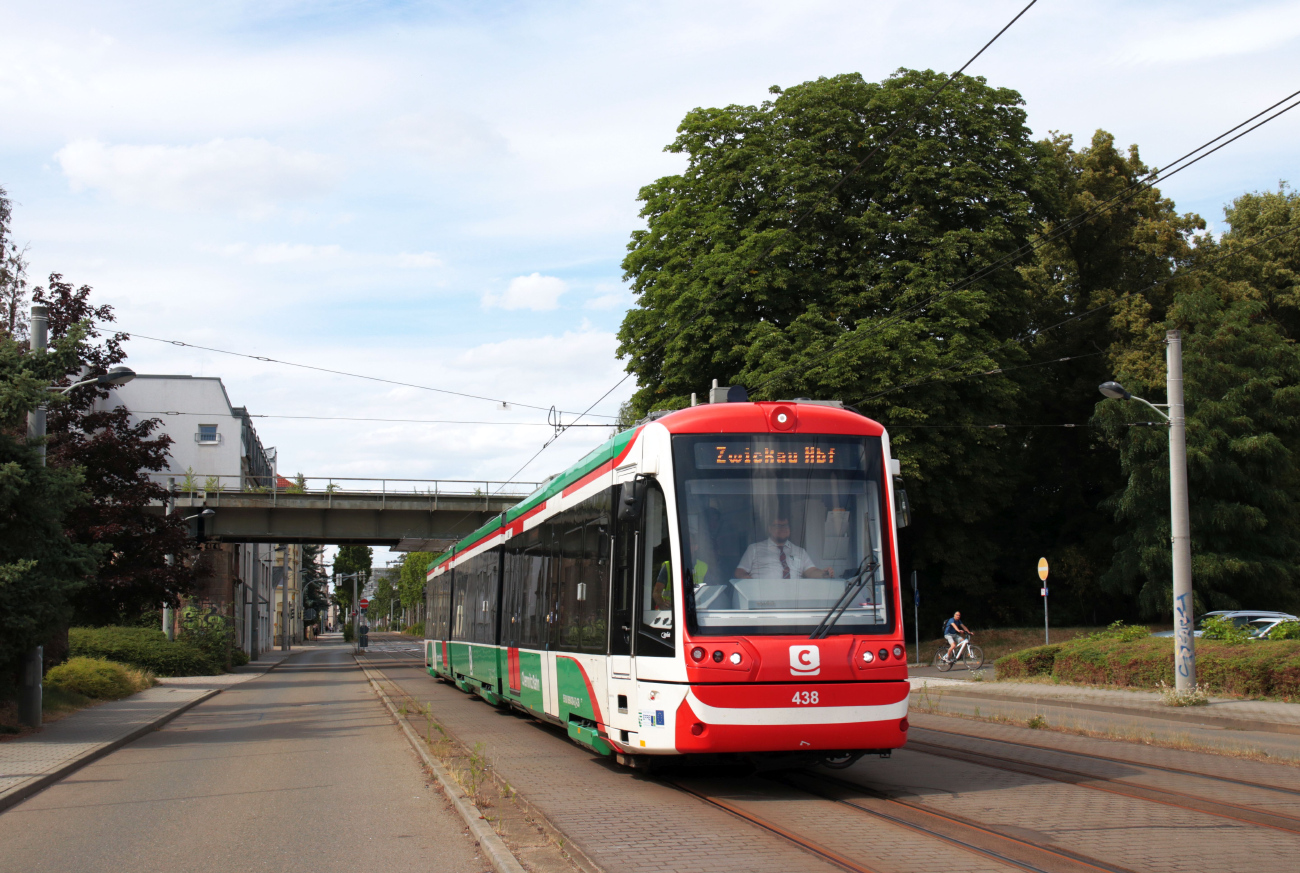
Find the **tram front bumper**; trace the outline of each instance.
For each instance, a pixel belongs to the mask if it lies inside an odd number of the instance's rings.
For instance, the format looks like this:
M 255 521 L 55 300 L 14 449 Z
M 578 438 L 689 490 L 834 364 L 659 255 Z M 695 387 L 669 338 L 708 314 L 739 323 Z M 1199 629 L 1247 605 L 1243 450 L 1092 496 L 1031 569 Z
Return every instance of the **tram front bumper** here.
M 693 685 L 675 712 L 675 744 L 679 754 L 714 753 L 880 750 L 899 748 L 906 742 L 909 683 L 905 681 L 842 683 L 797 683 L 774 685 Z

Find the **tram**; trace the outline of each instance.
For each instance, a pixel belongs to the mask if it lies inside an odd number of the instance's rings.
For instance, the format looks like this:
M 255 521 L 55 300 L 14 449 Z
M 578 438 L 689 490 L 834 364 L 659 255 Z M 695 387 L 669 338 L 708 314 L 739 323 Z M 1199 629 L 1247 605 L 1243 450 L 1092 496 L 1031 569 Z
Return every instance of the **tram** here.
M 630 767 L 643 766 L 658 756 L 704 755 L 758 762 L 795 757 L 842 767 L 868 752 L 884 755 L 906 743 L 909 686 L 902 625 L 896 530 L 908 521 L 906 496 L 886 431 L 879 423 L 830 401 L 747 402 L 707 403 L 662 415 L 616 436 L 434 560 L 428 571 L 425 655 L 428 672 L 498 706 L 511 706 L 563 728 L 572 740 Z

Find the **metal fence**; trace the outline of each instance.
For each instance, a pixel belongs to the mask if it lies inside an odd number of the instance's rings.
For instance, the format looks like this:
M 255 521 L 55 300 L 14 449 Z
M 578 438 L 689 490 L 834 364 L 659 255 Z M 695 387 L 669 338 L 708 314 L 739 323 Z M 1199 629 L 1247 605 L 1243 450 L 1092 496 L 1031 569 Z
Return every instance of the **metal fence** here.
M 164 486 L 180 492 L 231 492 L 281 494 L 368 494 L 454 496 L 525 496 L 533 492 L 540 483 L 534 482 L 487 480 L 435 479 L 302 476 L 280 477 L 276 487 L 272 488 L 269 478 L 238 475 L 216 475 L 156 473 L 150 477 Z

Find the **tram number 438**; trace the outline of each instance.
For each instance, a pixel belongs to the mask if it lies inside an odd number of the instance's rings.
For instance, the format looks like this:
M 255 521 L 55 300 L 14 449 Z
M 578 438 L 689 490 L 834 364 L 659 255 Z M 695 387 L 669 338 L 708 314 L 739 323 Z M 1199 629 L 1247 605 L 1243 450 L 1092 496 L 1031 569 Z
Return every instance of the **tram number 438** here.
M 814 705 L 819 703 L 819 697 L 818 692 L 814 691 L 796 691 L 791 701 L 796 705 Z

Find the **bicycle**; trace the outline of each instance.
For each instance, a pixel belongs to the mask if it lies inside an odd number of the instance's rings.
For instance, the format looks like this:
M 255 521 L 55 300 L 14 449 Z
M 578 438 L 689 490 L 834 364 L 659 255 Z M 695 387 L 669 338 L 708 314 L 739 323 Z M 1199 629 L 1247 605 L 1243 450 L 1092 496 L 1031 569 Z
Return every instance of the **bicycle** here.
M 947 647 L 941 647 L 934 655 L 933 665 L 941 672 L 948 672 L 957 661 L 962 661 L 970 672 L 982 667 L 984 660 L 982 649 L 970 643 L 969 635 L 961 634 L 961 639 L 950 660 L 947 656 Z

